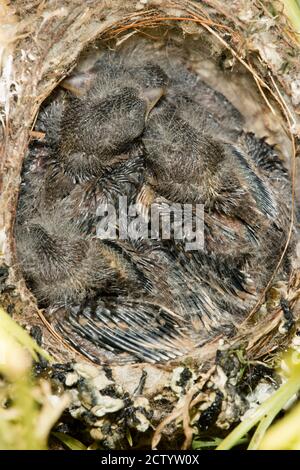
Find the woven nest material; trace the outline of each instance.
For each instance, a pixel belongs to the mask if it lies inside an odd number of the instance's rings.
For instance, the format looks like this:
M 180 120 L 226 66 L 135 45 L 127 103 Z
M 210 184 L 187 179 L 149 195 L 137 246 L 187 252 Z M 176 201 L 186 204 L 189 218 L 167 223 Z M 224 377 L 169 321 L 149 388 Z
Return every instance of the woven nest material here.
M 42 345 L 55 359 L 57 365 L 45 365 L 43 371 L 61 389 L 69 389 L 72 399 L 69 411 L 73 417 L 82 421 L 93 437 L 109 448 L 128 447 L 128 428 L 135 442 L 151 442 L 154 447 L 160 445 L 189 447 L 195 429 L 207 429 L 211 426 L 226 430 L 239 419 L 249 405 L 240 386 L 241 361 L 262 361 L 272 366 L 277 353 L 291 343 L 300 314 L 300 271 L 296 258 L 289 283 L 270 287 L 267 304 L 263 298 L 239 329 L 237 335 L 228 342 L 213 341 L 189 356 L 171 363 L 150 365 L 142 363 L 98 366 L 93 364 L 68 345 L 51 329 L 22 278 L 17 262 L 13 232 L 22 163 L 27 150 L 39 106 L 78 63 L 83 67 L 91 54 L 105 42 L 117 46 L 126 41 L 145 37 L 154 43 L 166 42 L 172 37 L 182 49 L 204 80 L 223 93 L 245 116 L 247 126 L 259 136 L 267 136 L 270 143 L 276 143 L 291 172 L 294 198 L 297 191 L 295 179 L 297 140 L 300 134 L 300 70 L 297 40 L 283 15 L 276 16 L 270 1 L 254 2 L 243 0 L 230 2 L 206 1 L 131 1 L 67 1 L 62 2 L 17 0 L 0 8 L 8 28 L 1 30 L 2 104 L 2 150 L 0 178 L 1 193 L 0 214 L 0 259 L 3 278 L 1 305 L 13 312 L 13 318 L 29 329 L 38 326 L 42 332 Z M 287 310 L 293 314 L 293 321 L 286 320 Z M 283 295 L 285 308 L 278 301 Z

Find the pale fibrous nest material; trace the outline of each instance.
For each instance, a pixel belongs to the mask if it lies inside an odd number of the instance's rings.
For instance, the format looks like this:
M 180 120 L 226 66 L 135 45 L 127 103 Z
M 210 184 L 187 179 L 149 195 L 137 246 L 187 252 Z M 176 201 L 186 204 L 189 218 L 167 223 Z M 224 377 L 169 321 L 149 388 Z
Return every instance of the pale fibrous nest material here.
M 189 447 L 194 433 L 205 426 L 210 414 L 215 413 L 214 427 L 227 430 L 248 409 L 247 399 L 237 392 L 242 362 L 264 361 L 272 367 L 278 352 L 288 345 L 296 329 L 299 315 L 300 272 L 297 262 L 289 283 L 273 286 L 269 292 L 268 302 L 257 305 L 247 322 L 241 325 L 237 336 L 224 343 L 220 340 L 210 343 L 197 354 L 171 364 L 135 364 L 100 366 L 92 364 L 62 341 L 47 323 L 22 279 L 16 258 L 13 231 L 22 163 L 31 137 L 39 107 L 55 88 L 76 66 L 88 61 L 90 53 L 109 41 L 117 46 L 125 41 L 145 37 L 154 43 L 165 42 L 171 37 L 181 46 L 202 78 L 225 94 L 244 115 L 248 127 L 260 136 L 266 136 L 271 144 L 276 144 L 292 175 L 293 195 L 297 191 L 295 180 L 297 143 L 300 133 L 300 67 L 298 58 L 299 36 L 295 35 L 284 14 L 282 2 L 240 0 L 220 2 L 216 0 L 196 1 L 183 0 L 101 1 L 8 1 L 3 0 L 0 6 L 1 115 L 0 238 L 1 275 L 3 279 L 1 305 L 13 311 L 13 317 L 26 327 L 39 326 L 43 332 L 42 346 L 55 358 L 56 366 L 49 365 L 48 374 L 52 381 L 71 393 L 69 411 L 74 418 L 82 420 L 94 439 L 101 441 L 108 448 L 124 447 L 141 435 L 156 448 L 162 438 L 167 445 Z M 283 296 L 285 300 L 284 307 L 279 301 Z

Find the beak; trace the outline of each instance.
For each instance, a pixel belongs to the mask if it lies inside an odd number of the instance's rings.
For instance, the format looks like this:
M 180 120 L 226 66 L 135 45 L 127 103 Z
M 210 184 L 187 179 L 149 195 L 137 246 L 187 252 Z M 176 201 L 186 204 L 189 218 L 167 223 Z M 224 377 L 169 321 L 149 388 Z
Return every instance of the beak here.
M 165 93 L 165 88 L 163 87 L 159 87 L 161 88 L 151 88 L 143 90 L 140 96 L 146 103 L 147 109 L 146 107 L 146 111 L 145 120 L 147 120 L 149 114 L 156 104 Z
M 84 95 L 88 91 L 91 86 L 93 81 L 95 78 L 96 74 L 90 72 L 80 73 L 79 72 L 74 75 L 69 76 L 60 83 L 61 87 L 71 92 L 75 96 L 80 97 Z

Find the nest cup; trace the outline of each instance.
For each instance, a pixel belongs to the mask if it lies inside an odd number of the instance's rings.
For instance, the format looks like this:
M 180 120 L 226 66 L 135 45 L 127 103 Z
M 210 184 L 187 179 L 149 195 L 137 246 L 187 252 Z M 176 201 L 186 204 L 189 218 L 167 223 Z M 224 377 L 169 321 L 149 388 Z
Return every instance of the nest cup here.
M 1 261 L 8 273 L 6 284 L 14 288 L 3 290 L 1 302 L 4 307 L 14 304 L 14 318 L 29 329 L 38 326 L 42 333 L 42 345 L 55 359 L 58 365 L 45 364 L 44 368 L 55 384 L 70 391 L 73 400 L 68 410 L 73 418 L 81 420 L 94 439 L 99 440 L 108 448 L 128 447 L 128 428 L 136 445 L 142 439 L 153 446 L 189 448 L 195 429 L 205 429 L 207 412 L 212 406 L 216 411 L 206 428 L 226 429 L 245 412 L 248 403 L 236 386 L 241 367 L 240 356 L 253 361 L 267 358 L 268 364 L 272 364 L 278 352 L 288 346 L 295 331 L 299 314 L 300 272 L 296 261 L 289 283 L 274 287 L 270 278 L 266 303 L 264 297 L 231 340 L 211 342 L 187 357 L 170 363 L 152 365 L 139 363 L 94 365 L 63 341 L 48 323 L 22 279 L 15 252 L 13 229 L 23 157 L 26 153 L 40 105 L 74 69 L 84 70 L 104 48 L 118 49 L 126 43 L 137 44 L 146 39 L 149 50 L 164 47 L 166 51 L 175 44 L 189 66 L 205 81 L 226 96 L 245 117 L 247 128 L 275 145 L 291 174 L 291 183 L 295 195 L 296 137 L 299 127 L 297 96 L 293 92 L 292 84 L 299 71 L 295 65 L 287 73 L 280 67 L 297 42 L 286 45 L 287 38 L 285 18 L 272 24 L 272 16 L 257 6 L 236 2 L 237 14 L 233 16 L 231 6 L 210 2 L 171 1 L 109 2 L 99 6 L 99 2 L 64 2 L 64 6 L 56 9 L 48 2 L 36 3 L 17 1 L 7 16 L 15 36 L 4 48 L 2 63 L 6 104 L 3 111 L 3 155 L 1 175 L 2 192 L 0 237 L 2 245 Z M 292 329 L 283 329 L 284 312 L 279 300 L 283 294 L 293 317 Z M 267 46 L 272 39 L 278 42 L 277 56 L 271 54 Z M 262 24 L 267 19 L 271 25 L 266 38 Z M 258 28 L 250 28 L 251 20 L 256 22 Z

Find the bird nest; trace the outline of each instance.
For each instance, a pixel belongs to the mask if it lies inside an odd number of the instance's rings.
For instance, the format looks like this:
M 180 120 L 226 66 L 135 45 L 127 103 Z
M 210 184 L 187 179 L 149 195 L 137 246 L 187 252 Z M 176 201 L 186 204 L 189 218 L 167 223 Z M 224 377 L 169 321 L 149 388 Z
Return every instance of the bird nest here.
M 172 40 L 203 79 L 226 96 L 244 116 L 247 127 L 276 146 L 290 170 L 293 201 L 297 192 L 295 179 L 300 97 L 297 40 L 283 15 L 277 9 L 276 2 L 253 2 L 238 0 L 234 2 L 171 0 L 85 2 L 81 0 L 59 2 L 17 0 L 0 8 L 8 28 L 1 30 L 2 104 L 2 132 L 0 244 L 2 285 L 1 305 L 13 314 L 13 318 L 32 332 L 37 332 L 43 348 L 55 359 L 55 363 L 39 365 L 39 372 L 48 376 L 59 391 L 68 390 L 72 399 L 68 413 L 90 431 L 91 436 L 107 448 L 124 448 L 130 444 L 190 448 L 193 434 L 215 429 L 215 434 L 223 432 L 238 421 L 249 406 L 247 394 L 269 375 L 279 353 L 290 344 L 297 329 L 299 314 L 300 273 L 295 255 L 293 271 L 288 282 L 274 283 L 275 272 L 251 313 L 230 339 L 217 338 L 186 356 L 169 362 L 152 364 L 140 362 L 95 364 L 61 338 L 48 322 L 22 278 L 15 251 L 14 226 L 22 165 L 30 140 L 35 137 L 34 124 L 41 104 L 74 68 L 84 68 L 90 56 L 104 44 L 116 48 L 128 41 L 139 41 L 145 38 L 156 46 Z M 292 214 L 288 237 L 278 267 L 282 261 L 293 231 L 294 219 Z

